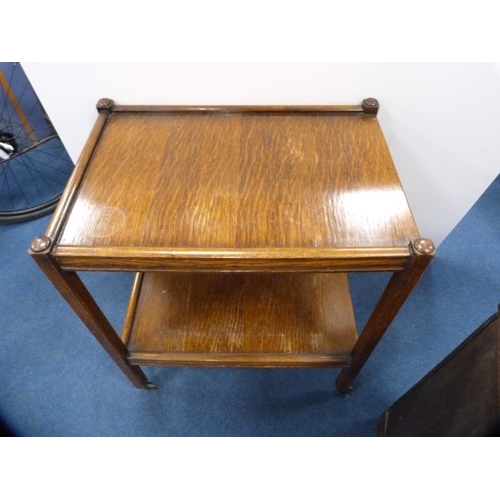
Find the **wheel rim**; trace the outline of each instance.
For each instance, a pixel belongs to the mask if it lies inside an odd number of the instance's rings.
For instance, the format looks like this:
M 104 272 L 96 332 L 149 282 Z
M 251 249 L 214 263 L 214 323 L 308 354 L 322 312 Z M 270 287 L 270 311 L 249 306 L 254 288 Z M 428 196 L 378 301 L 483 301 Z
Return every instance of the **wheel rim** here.
M 21 220 L 50 212 L 57 203 L 73 169 L 74 165 L 28 81 L 19 63 L 0 63 L 0 222 Z

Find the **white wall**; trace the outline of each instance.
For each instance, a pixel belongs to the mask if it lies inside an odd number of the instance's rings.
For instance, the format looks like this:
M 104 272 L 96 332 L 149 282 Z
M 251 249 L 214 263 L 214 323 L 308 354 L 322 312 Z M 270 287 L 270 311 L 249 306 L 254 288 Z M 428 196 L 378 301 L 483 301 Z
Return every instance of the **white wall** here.
M 496 63 L 110 63 L 22 63 L 26 72 L 73 159 L 76 160 L 96 117 L 95 103 L 102 97 L 109 97 L 122 104 L 359 104 L 364 97 L 376 97 L 380 103 L 379 119 L 422 236 L 431 237 L 438 245 L 459 221 L 500 171 L 500 65 Z

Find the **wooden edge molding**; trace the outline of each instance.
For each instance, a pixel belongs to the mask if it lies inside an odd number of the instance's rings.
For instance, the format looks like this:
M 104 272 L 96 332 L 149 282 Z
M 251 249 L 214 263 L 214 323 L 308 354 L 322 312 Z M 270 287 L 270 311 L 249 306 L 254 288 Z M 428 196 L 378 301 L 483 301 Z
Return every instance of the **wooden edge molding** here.
M 270 368 L 303 368 L 312 367 L 323 368 L 348 366 L 352 360 L 349 352 L 344 355 L 315 355 L 295 353 L 291 354 L 284 354 L 274 353 L 266 354 L 220 353 L 155 353 L 131 352 L 128 356 L 129 362 L 133 365 L 164 365 L 179 366 L 196 364 L 198 366 L 220 366 Z
M 57 240 L 68 216 L 70 211 L 69 209 L 73 202 L 76 196 L 88 165 L 94 152 L 105 125 L 108 118 L 108 113 L 99 113 L 96 121 L 70 177 L 52 218 L 46 231 L 46 235 L 54 241 L 58 241 Z
M 372 257 L 379 258 L 397 257 L 408 259 L 411 254 L 408 247 L 363 247 L 341 248 L 243 248 L 239 249 L 231 248 L 174 248 L 150 247 L 64 246 L 57 246 L 56 256 L 86 256 L 113 255 L 119 258 L 134 257 L 138 258 L 155 256 L 163 258 L 179 259 L 192 258 L 219 259 L 257 259 L 318 258 L 368 258 Z
M 99 101 L 97 105 L 98 110 L 107 110 L 114 113 L 127 113 L 132 112 L 155 113 L 169 112 L 174 113 L 196 113 L 233 114 L 246 113 L 250 114 L 269 113 L 293 113 L 316 114 L 314 113 L 337 114 L 368 114 L 375 115 L 378 113 L 379 103 L 376 98 L 365 98 L 360 105 L 257 105 L 166 105 L 116 105 L 113 100 L 105 98 Z
M 409 247 L 326 249 L 313 249 L 305 248 L 283 249 L 278 248 L 264 249 L 202 249 L 109 247 L 88 247 L 56 246 L 54 256 L 64 269 L 125 270 L 213 271 L 217 270 L 224 271 L 275 272 L 286 271 L 328 271 L 371 270 L 392 271 L 404 269 L 409 263 L 412 253 Z
M 211 105 L 207 106 L 167 105 L 112 105 L 112 113 L 128 113 L 132 112 L 153 113 L 195 113 L 218 114 L 284 114 L 288 113 L 301 114 L 314 114 L 318 113 L 327 114 L 375 114 L 378 107 L 358 105 L 333 105 L 329 106 L 317 105 L 307 105 L 281 106 L 277 105 L 259 106 Z

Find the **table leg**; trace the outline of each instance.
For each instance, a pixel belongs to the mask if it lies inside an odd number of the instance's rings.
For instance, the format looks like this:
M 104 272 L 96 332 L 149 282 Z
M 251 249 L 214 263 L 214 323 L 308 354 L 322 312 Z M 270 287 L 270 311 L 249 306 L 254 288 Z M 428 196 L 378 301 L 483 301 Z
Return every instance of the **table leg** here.
M 44 235 L 33 240 L 30 247 L 29 253 L 59 292 L 119 367 L 129 379 L 135 387 L 149 389 L 156 389 L 155 385 L 150 383 L 144 373 L 139 367 L 131 365 L 127 358 L 128 350 L 75 271 L 64 271 L 50 253 L 52 245 L 52 240 Z
M 352 351 L 352 361 L 349 367 L 343 368 L 336 382 L 336 387 L 339 392 L 346 393 L 351 391 L 353 382 L 376 346 L 416 285 L 435 254 L 435 247 L 430 239 L 417 239 L 411 246 L 413 251 L 411 260 L 406 269 L 394 273 L 384 291 L 355 345 Z

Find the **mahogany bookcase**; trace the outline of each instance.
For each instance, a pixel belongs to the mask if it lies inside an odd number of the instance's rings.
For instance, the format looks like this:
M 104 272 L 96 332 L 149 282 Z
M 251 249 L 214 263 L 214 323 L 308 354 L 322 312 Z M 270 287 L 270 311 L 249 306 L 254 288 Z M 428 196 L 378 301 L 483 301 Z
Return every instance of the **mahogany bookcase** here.
M 270 367 L 343 367 L 335 385 L 340 392 L 349 392 L 355 378 L 436 253 L 432 241 L 420 237 L 377 118 L 378 101 L 370 97 L 357 106 L 124 106 L 104 98 L 97 103 L 98 117 L 46 233 L 32 240 L 29 252 L 67 302 L 136 387 L 154 389 L 139 365 L 172 365 Z M 121 336 L 115 331 L 78 276 L 77 271 L 128 271 L 136 275 Z M 348 284 L 347 272 L 393 272 L 363 331 L 358 336 Z

